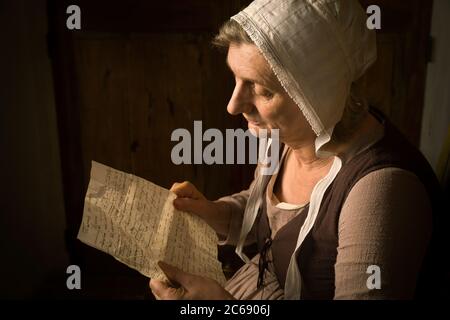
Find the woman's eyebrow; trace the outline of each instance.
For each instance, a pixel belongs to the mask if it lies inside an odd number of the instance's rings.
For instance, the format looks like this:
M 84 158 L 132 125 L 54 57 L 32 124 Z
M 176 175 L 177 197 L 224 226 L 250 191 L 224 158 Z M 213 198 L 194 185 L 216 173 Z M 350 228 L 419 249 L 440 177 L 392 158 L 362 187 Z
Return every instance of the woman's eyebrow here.
M 273 82 L 268 79 L 261 77 L 261 79 L 257 80 L 253 78 L 250 78 L 246 77 L 241 79 L 250 82 L 256 83 L 261 85 L 267 88 L 267 89 L 274 90 L 276 89 L 276 87 L 273 83 Z M 225 60 L 226 64 L 230 71 L 234 74 L 234 73 L 230 65 L 227 57 Z

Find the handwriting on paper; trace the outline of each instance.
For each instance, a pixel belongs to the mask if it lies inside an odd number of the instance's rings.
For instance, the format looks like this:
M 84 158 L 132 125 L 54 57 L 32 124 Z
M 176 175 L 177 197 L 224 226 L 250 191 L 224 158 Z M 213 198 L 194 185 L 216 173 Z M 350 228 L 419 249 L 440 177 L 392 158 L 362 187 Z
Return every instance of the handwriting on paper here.
M 175 209 L 172 202 L 177 196 L 168 190 L 134 175 L 125 173 L 93 161 L 91 171 L 91 177 L 86 195 L 82 223 L 79 230 L 78 239 L 87 244 L 111 255 L 118 260 L 148 277 L 163 280 L 167 279 L 156 263 L 160 260 L 175 266 L 186 272 L 211 278 L 224 285 L 225 280 L 220 263 L 217 259 L 217 236 L 213 229 L 198 217 Z

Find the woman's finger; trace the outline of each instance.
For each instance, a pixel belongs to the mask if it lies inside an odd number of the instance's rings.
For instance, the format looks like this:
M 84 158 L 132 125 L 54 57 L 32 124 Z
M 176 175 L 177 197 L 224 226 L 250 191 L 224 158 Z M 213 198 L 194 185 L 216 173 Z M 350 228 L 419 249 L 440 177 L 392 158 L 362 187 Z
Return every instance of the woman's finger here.
M 158 265 L 170 281 L 175 284 L 179 284 L 182 287 L 186 287 L 186 285 L 190 285 L 187 282 L 188 277 L 187 276 L 188 274 L 177 268 L 162 261 L 158 261 Z
M 177 196 L 182 197 L 189 197 L 193 195 L 194 194 L 194 190 L 193 186 L 190 182 L 186 181 L 179 183 L 178 182 L 174 183 L 170 189 L 170 191 L 174 192 Z
M 155 279 L 151 279 L 150 282 L 150 287 L 153 294 L 157 300 L 180 300 L 184 299 L 185 290 L 182 287 L 176 288 L 170 286 L 164 281 L 157 280 Z
M 150 281 L 149 285 L 152 292 L 156 299 L 161 300 L 161 294 L 167 289 L 167 285 L 162 281 L 161 281 L 154 279 L 150 279 Z
M 185 181 L 181 183 L 174 183 L 171 188 L 170 191 L 174 192 L 178 197 L 192 198 L 195 199 L 206 199 L 203 195 L 203 194 L 198 191 L 193 184 L 188 181 Z
M 207 209 L 205 201 L 188 198 L 176 198 L 178 199 L 174 199 L 173 203 L 174 207 L 178 210 L 187 212 L 203 217 L 204 213 Z

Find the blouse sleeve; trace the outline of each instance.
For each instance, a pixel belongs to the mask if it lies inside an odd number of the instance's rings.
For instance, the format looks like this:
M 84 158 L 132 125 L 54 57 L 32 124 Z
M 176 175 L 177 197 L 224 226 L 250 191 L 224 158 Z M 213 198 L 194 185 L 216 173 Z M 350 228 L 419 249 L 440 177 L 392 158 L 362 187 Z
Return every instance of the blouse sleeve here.
M 416 280 L 431 234 L 431 205 L 424 186 L 413 173 L 397 168 L 387 168 L 372 172 L 357 182 L 350 192 L 343 206 L 340 216 L 338 230 L 339 241 L 337 259 L 335 266 L 335 299 L 411 299 L 414 295 Z
M 256 167 L 254 175 L 254 179 L 251 184 L 249 188 L 238 193 L 220 198 L 215 202 L 221 202 L 226 204 L 231 212 L 231 216 L 228 229 L 228 234 L 223 236 L 219 236 L 219 245 L 237 245 L 239 238 L 244 214 L 248 198 L 249 198 L 250 192 L 255 182 L 258 172 L 258 167 Z M 245 245 L 248 245 L 256 242 L 255 226 L 253 227 L 247 237 Z

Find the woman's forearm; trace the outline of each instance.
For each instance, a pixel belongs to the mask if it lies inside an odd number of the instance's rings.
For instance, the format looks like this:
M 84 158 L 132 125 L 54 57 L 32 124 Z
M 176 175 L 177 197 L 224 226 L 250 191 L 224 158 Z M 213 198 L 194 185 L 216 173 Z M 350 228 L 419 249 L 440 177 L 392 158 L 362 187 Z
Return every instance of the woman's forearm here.
M 216 232 L 220 235 L 225 237 L 228 235 L 232 214 L 232 208 L 228 203 L 223 201 L 218 200 L 213 202 L 215 208 L 212 220 L 210 224 Z

